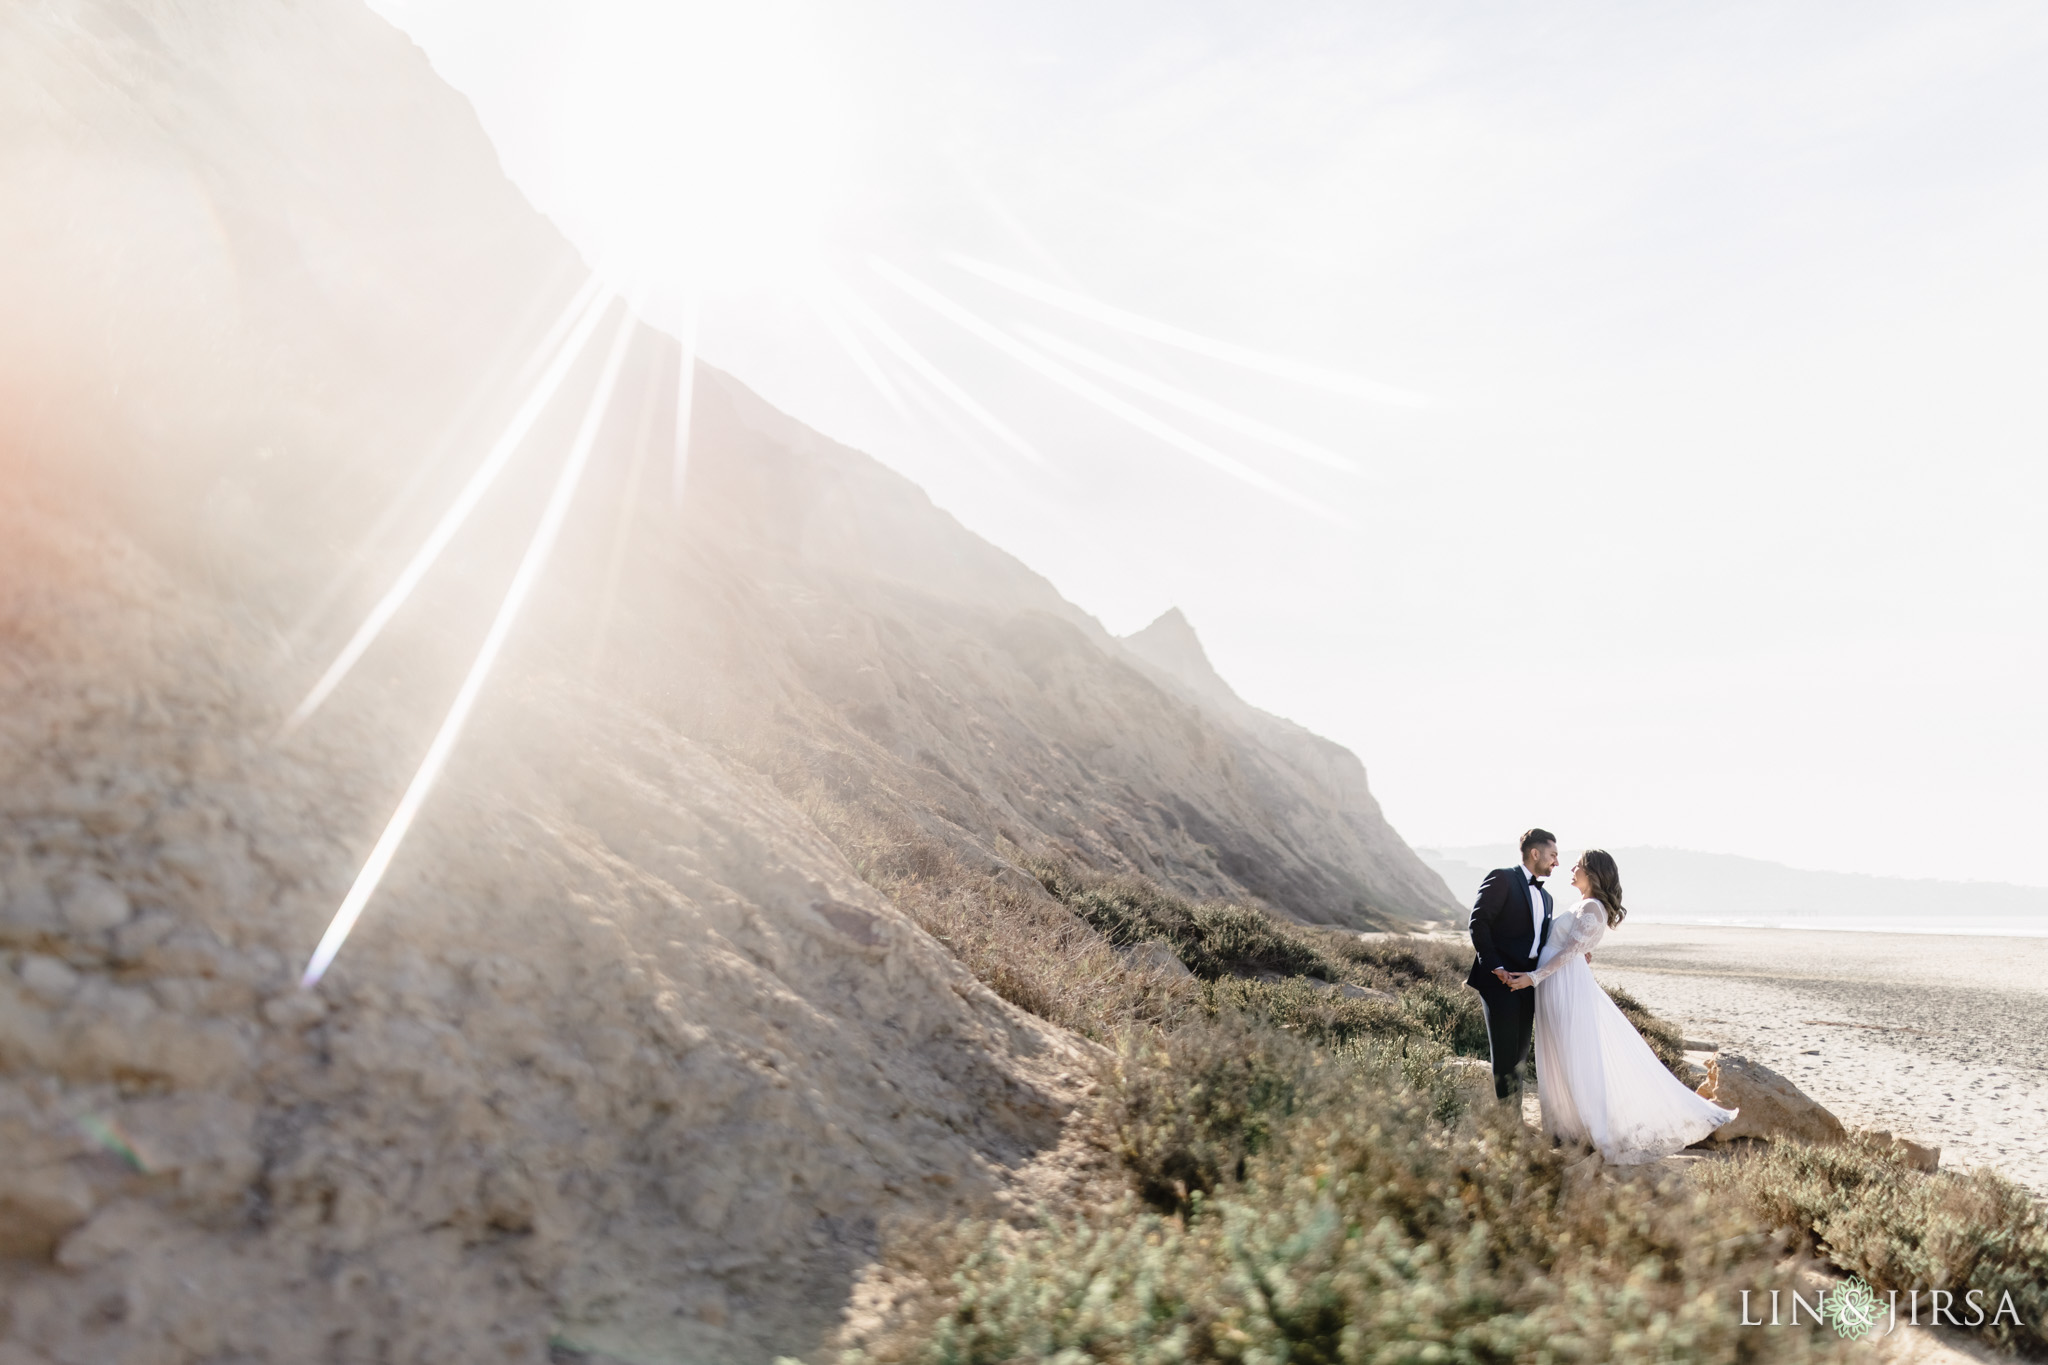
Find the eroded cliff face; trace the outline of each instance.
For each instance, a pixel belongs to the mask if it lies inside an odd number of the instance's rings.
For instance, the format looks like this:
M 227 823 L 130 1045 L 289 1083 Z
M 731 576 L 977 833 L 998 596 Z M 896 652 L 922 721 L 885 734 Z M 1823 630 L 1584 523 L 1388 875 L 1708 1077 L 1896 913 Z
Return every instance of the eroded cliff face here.
M 1149 674 L 1195 701 L 1226 724 L 1248 733 L 1275 771 L 1260 784 L 1259 799 L 1289 847 L 1307 851 L 1299 867 L 1239 843 L 1233 858 L 1250 869 L 1248 889 L 1301 917 L 1358 925 L 1342 912 L 1347 903 L 1355 915 L 1375 912 L 1394 920 L 1428 919 L 1456 909 L 1458 902 L 1443 881 L 1388 824 L 1368 785 L 1364 766 L 1355 754 L 1295 723 L 1250 706 L 1215 671 L 1192 627 L 1176 608 L 1121 642 Z M 1241 836 L 1223 832 L 1226 844 Z
M 382 730 L 379 705 L 342 705 L 316 733 L 280 747 L 262 636 L 196 597 L 121 540 L 36 501 L 9 499 L 0 729 L 0 953 L 0 1338 L 55 1361 L 544 1359 L 550 1338 L 629 1359 L 747 1360 L 804 1348 L 831 1324 L 891 1212 L 1001 1211 L 1055 1147 L 1087 1067 L 1077 1044 L 997 999 L 881 897 L 770 783 L 645 715 L 534 670 L 498 689 L 360 932 L 318 992 L 300 992 L 293 978 L 415 755 Z
M 521 394 L 522 360 L 576 286 L 574 258 L 504 183 L 472 118 L 404 39 L 350 3 L 155 6 L 107 1 L 9 10 L 1 174 L 9 252 L 0 284 L 0 1236 L 0 1359 L 70 1361 L 536 1359 L 559 1346 L 629 1359 L 752 1360 L 809 1348 L 832 1323 L 888 1217 L 1008 1210 L 1068 1172 L 1063 1132 L 1088 1083 L 1089 1047 L 994 997 L 862 878 L 863 849 L 932 850 L 932 875 L 1029 887 L 1015 864 L 1044 853 L 1148 873 L 1194 895 L 1257 895 L 1285 914 L 1365 925 L 1437 910 L 1344 751 L 1191 693 L 875 462 L 805 431 L 721 375 L 701 373 L 685 498 L 667 496 L 674 345 L 642 330 L 557 554 L 439 787 L 331 975 L 312 993 L 294 979 L 402 791 L 486 629 L 596 376 L 595 347 L 468 527 L 331 703 L 289 737 L 279 724 L 445 507 Z
M 1098 868 L 1141 872 L 1196 898 L 1258 898 L 1281 915 L 1376 929 L 1441 913 L 1452 897 L 1386 823 L 1349 751 L 1238 701 L 1218 678 L 1212 691 L 1190 686 L 1114 638 L 1022 564 L 966 531 L 900 477 L 775 412 L 729 378 L 706 371 L 698 385 L 687 500 L 679 518 L 649 508 L 633 530 L 633 554 L 648 556 L 620 602 L 637 655 L 621 667 L 664 669 L 679 723 L 776 774 L 793 796 L 810 789 L 863 811 L 867 817 L 941 842 L 974 864 L 999 870 L 1021 854 L 1067 856 Z M 662 680 L 642 675 L 639 694 L 663 693 Z

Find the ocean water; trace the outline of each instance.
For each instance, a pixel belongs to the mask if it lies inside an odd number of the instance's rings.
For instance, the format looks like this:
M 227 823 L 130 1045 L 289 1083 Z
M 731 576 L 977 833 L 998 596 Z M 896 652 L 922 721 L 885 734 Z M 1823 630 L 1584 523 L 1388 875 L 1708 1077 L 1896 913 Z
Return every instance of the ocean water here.
M 1839 932 L 2048 938 L 2048 922 L 2033 916 L 1995 917 L 1960 917 L 1931 914 L 1923 919 L 1794 910 L 1692 915 L 1631 911 L 1630 917 L 1635 923 L 1711 927 L 1738 927 Z

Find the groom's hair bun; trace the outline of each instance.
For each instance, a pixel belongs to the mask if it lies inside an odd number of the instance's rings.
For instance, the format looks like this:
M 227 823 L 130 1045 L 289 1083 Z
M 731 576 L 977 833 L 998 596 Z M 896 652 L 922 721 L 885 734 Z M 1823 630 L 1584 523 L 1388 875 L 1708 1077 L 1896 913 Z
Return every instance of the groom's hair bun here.
M 1533 828 L 1522 834 L 1520 842 L 1520 852 L 1525 857 L 1532 850 L 1544 845 L 1553 845 L 1557 843 L 1557 836 L 1541 828 Z

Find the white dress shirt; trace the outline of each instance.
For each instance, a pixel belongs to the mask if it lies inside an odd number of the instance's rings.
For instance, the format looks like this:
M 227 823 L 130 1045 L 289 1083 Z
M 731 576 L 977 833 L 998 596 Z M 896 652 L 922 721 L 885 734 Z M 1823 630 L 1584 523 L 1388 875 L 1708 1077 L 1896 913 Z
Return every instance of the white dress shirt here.
M 1540 950 L 1542 927 L 1544 912 L 1542 893 L 1525 865 L 1523 869 L 1528 888 L 1532 914 L 1532 955 Z

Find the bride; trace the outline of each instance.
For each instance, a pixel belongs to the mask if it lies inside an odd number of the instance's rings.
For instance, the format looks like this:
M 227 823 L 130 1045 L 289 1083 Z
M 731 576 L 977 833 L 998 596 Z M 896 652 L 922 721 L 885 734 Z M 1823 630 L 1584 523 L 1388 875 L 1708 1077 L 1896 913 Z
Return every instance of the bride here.
M 1656 1160 L 1702 1139 L 1736 1116 L 1736 1111 L 1720 1107 L 1694 1093 L 1667 1070 L 1593 977 L 1588 955 L 1609 928 L 1619 925 L 1625 915 L 1616 863 L 1606 851 L 1586 850 L 1572 871 L 1572 883 L 1583 898 L 1546 942 L 1534 971 L 1507 975 L 1512 989 L 1536 987 L 1535 1054 L 1544 1130 L 1564 1140 L 1590 1143 L 1607 1162 L 1637 1164 Z

